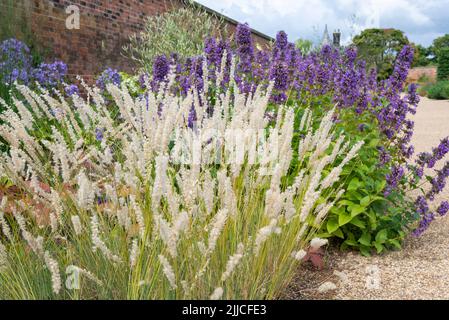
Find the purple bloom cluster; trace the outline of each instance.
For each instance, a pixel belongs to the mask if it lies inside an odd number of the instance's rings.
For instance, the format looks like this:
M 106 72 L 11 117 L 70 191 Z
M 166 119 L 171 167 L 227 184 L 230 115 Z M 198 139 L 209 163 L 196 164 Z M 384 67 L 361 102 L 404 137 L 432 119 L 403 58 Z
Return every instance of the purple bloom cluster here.
M 404 170 L 402 167 L 394 165 L 391 170 L 391 173 L 387 174 L 386 176 L 387 186 L 384 195 L 387 196 L 390 194 L 393 189 L 397 188 L 397 187 L 401 180 L 404 175 Z
M 117 70 L 111 68 L 107 68 L 107 69 L 103 71 L 99 77 L 96 82 L 96 85 L 103 90 L 107 89 L 106 88 L 106 85 L 110 83 L 116 85 L 116 86 L 120 86 L 121 82 L 121 76 Z
M 168 58 L 164 55 L 160 55 L 155 58 L 153 65 L 153 81 L 160 82 L 165 80 L 169 72 L 170 64 Z
M 52 63 L 43 63 L 35 68 L 32 64 L 32 58 L 30 50 L 24 43 L 16 39 L 9 39 L 0 43 L 0 80 L 7 85 L 11 85 L 16 81 L 20 83 L 33 86 L 37 81 L 41 87 L 48 89 L 57 87 L 62 84 L 67 74 L 67 65 L 59 60 Z M 71 86 L 69 90 L 66 87 L 66 93 L 70 95 L 78 91 Z
M 29 48 L 22 42 L 15 39 L 9 39 L 0 43 L 0 81 L 1 81 L 9 85 L 17 81 L 27 84 L 30 79 L 30 74 L 32 71 L 32 61 Z
M 413 232 L 413 235 L 417 237 L 421 235 L 429 226 L 430 224 L 435 218 L 434 214 L 432 212 L 428 212 L 428 213 L 423 214 L 418 226 Z
M 437 210 L 437 213 L 441 216 L 442 216 L 446 215 L 449 210 L 449 202 L 447 201 L 442 201 L 440 205 Z
M 67 96 L 79 95 L 79 89 L 76 85 L 72 84 L 71 85 L 67 85 L 65 88 L 65 92 Z
M 51 64 L 43 63 L 37 68 L 33 72 L 33 78 L 43 86 L 47 88 L 55 87 L 62 82 L 67 73 L 67 65 L 61 61 L 56 61 Z
M 102 141 L 104 137 L 104 129 L 98 128 L 96 128 L 95 132 L 95 136 L 97 141 Z
M 436 170 L 436 176 L 431 179 L 431 189 L 427 194 L 427 198 L 431 200 L 433 200 L 435 196 L 436 195 L 440 193 L 444 188 L 446 185 L 447 178 L 449 177 L 449 160 L 443 167 L 442 169 L 438 170 Z

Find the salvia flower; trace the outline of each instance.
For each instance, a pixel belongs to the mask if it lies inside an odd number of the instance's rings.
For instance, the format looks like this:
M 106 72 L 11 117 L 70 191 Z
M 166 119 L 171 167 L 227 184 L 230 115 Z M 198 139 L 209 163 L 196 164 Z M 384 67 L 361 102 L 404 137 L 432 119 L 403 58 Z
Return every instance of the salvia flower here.
M 72 84 L 71 85 L 67 85 L 65 88 L 65 92 L 67 96 L 78 95 L 79 95 L 79 89 L 76 85 Z
M 441 216 L 442 216 L 446 215 L 449 210 L 449 202 L 447 201 L 442 201 L 440 205 L 437 210 L 437 213 Z
M 62 82 L 67 73 L 68 68 L 66 64 L 61 61 L 56 61 L 50 64 L 42 63 L 38 68 L 34 70 L 33 75 L 36 80 L 43 86 L 48 88 L 57 86 L 58 84 Z
M 106 88 L 106 85 L 110 83 L 117 86 L 120 86 L 121 82 L 121 76 L 118 71 L 118 70 L 110 68 L 108 68 L 102 72 L 100 76 L 97 80 L 96 82 L 97 86 L 103 90 L 107 89 Z

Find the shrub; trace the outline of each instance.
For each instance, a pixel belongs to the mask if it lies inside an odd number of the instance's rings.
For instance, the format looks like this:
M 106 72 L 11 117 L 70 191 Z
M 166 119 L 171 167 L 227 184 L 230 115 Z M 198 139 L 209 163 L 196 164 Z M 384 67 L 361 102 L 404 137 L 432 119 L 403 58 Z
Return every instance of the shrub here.
M 160 15 L 152 16 L 148 17 L 145 26 L 145 30 L 139 34 L 131 36 L 129 45 L 125 46 L 124 50 L 127 56 L 138 63 L 138 67 L 149 73 L 152 71 L 154 58 L 161 55 L 169 55 L 171 52 L 184 57 L 196 56 L 202 53 L 204 39 L 212 33 L 216 36 L 225 35 L 226 31 L 225 24 L 220 17 L 212 15 L 196 5 L 188 5 L 187 7 L 169 11 Z
M 445 48 L 440 49 L 438 60 L 438 66 L 437 77 L 439 81 L 449 80 L 449 47 Z
M 173 96 L 171 89 L 174 77 L 169 74 L 167 88 L 134 100 L 124 88 L 108 84 L 106 89 L 121 112 L 115 121 L 97 88 L 86 88 L 92 98 L 91 103 L 74 95 L 72 107 L 61 97 L 59 102 L 46 94 L 37 95 L 24 86 L 17 87 L 28 103 L 17 103 L 18 113 L 8 109 L 2 117 L 5 122 L 0 128 L 1 135 L 11 144 L 10 153 L 0 156 L 1 168 L 21 191 L 2 200 L 0 222 L 6 241 L 0 248 L 0 298 L 51 298 L 82 299 L 129 298 L 135 299 L 226 298 L 231 299 L 276 298 L 286 286 L 328 211 L 341 195 L 339 175 L 363 144 L 358 142 L 351 148 L 340 134 L 339 143 L 334 143 L 333 109 L 324 116 L 315 130 L 311 111 L 307 111 L 298 120 L 293 109 L 280 107 L 275 121 L 270 122 L 265 115 L 273 83 L 266 89 L 258 88 L 250 99 L 241 93 L 226 90 L 209 103 L 203 93 L 192 90 L 184 97 Z M 32 136 L 42 117 L 58 120 L 51 126 L 52 136 L 38 141 Z M 300 147 L 294 156 L 292 142 L 295 126 L 309 133 L 298 141 Z M 192 104 L 196 114 L 196 123 L 192 126 L 190 115 Z M 71 291 L 62 284 L 80 285 L 80 290 Z M 315 248 L 326 241 L 315 240 L 310 245 Z M 204 86 L 213 85 L 204 77 Z M 291 164 L 294 157 L 297 161 L 294 169 Z M 75 274 L 82 280 L 77 284 Z
M 426 89 L 428 97 L 432 99 L 449 99 L 449 81 L 439 81 L 436 83 L 428 86 Z

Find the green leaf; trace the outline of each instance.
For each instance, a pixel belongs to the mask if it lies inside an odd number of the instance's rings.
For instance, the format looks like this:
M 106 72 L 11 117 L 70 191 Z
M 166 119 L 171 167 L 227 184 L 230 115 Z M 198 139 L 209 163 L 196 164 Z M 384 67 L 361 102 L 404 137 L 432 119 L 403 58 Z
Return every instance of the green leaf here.
M 349 184 L 347 189 L 348 191 L 357 190 L 359 186 L 360 183 L 358 178 L 356 177 L 352 179 Z
M 351 246 L 358 246 L 358 243 L 354 240 L 353 240 L 348 239 L 344 241 L 345 244 Z
M 376 236 L 375 239 L 376 242 L 381 244 L 385 242 L 386 241 L 388 237 L 388 233 L 387 229 L 383 229 L 379 231 Z
M 382 181 L 376 183 L 376 192 L 379 193 L 385 188 L 386 184 L 386 180 L 382 180 Z
M 379 196 L 375 196 L 371 198 L 372 202 L 379 200 L 380 201 L 386 201 L 385 197 Z
M 371 234 L 367 232 L 365 232 L 365 234 L 364 232 L 360 238 L 359 238 L 358 242 L 366 246 L 370 246 L 371 244 Z
M 370 200 L 370 196 L 367 196 L 363 198 L 360 201 L 360 205 L 364 207 L 366 207 L 370 204 L 371 198 Z
M 347 206 L 354 205 L 354 202 L 353 202 L 349 200 L 342 200 L 338 202 L 338 205 L 345 205 Z
M 357 205 L 350 206 L 349 209 L 351 212 L 351 217 L 354 217 L 365 211 L 365 207 L 355 204 Z
M 375 147 L 379 144 L 380 140 L 381 139 L 373 139 L 369 142 L 368 146 L 371 147 Z
M 324 233 L 318 233 L 317 232 L 316 237 L 321 238 L 329 238 L 333 236 L 334 235 L 332 235 L 328 233 L 322 232 Z
M 363 196 L 359 193 L 353 190 L 354 191 L 348 191 L 347 196 L 348 199 L 353 200 L 359 202 L 362 197 L 363 199 Z
M 333 234 L 333 235 L 338 237 L 339 238 L 343 239 L 345 238 L 344 234 L 341 229 L 341 228 L 337 229 Z
M 340 214 L 338 218 L 338 222 L 339 226 L 342 226 L 348 223 L 352 220 L 352 218 L 351 214 L 345 212 L 341 214 Z
M 327 225 L 326 225 L 328 233 L 332 234 L 333 233 L 339 228 L 339 224 L 337 219 L 336 217 L 332 217 L 327 221 Z
M 372 255 L 370 253 L 369 247 L 361 246 L 360 245 L 359 249 L 362 255 L 364 256 L 368 256 Z
M 362 229 L 365 229 L 366 227 L 365 223 L 357 217 L 353 218 L 350 222 L 352 224 Z
M 374 245 L 376 249 L 378 254 L 382 252 L 384 248 L 384 247 L 381 243 L 375 242 L 374 241 Z
M 401 249 L 401 245 L 399 241 L 395 239 L 390 239 L 389 238 L 388 243 L 392 245 L 398 249 Z

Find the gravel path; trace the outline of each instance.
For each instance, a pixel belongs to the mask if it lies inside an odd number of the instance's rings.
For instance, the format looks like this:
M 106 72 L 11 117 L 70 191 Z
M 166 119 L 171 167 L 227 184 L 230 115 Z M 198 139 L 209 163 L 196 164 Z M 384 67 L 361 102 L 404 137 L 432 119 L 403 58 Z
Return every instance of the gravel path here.
M 327 258 L 329 262 L 327 270 L 316 272 L 306 270 L 305 274 L 307 281 L 297 279 L 297 286 L 291 289 L 296 292 L 290 297 L 304 299 L 445 299 L 449 299 L 449 216 L 433 222 L 430 228 L 418 239 L 410 237 L 406 240 L 402 250 L 367 258 L 355 253 L 342 253 L 334 250 L 328 254 Z M 417 113 L 414 117 L 415 127 L 414 144 L 417 152 L 430 151 L 432 147 L 438 144 L 440 139 L 449 135 L 449 101 L 436 101 L 422 98 Z M 337 289 L 320 294 L 318 287 L 328 281 L 337 284 Z M 437 200 L 449 199 L 449 188 L 447 185 L 444 191 Z

